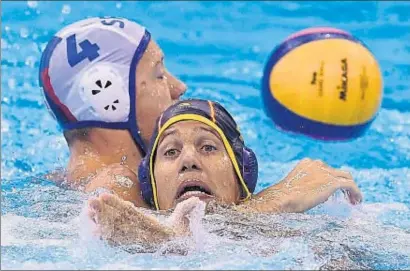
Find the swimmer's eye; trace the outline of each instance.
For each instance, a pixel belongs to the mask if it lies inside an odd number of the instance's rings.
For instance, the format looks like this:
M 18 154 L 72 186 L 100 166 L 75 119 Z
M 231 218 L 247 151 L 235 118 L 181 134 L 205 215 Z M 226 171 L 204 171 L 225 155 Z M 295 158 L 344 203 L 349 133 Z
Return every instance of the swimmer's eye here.
M 165 69 L 163 65 L 161 64 L 156 67 L 156 78 L 162 80 L 166 79 L 167 78 Z
M 165 156 L 169 157 L 173 157 L 179 154 L 178 153 L 179 151 L 177 149 L 171 149 L 167 150 L 164 154 Z
M 210 152 L 217 150 L 216 147 L 207 144 L 207 145 L 202 146 L 201 150 L 202 149 L 204 151 L 209 153 Z

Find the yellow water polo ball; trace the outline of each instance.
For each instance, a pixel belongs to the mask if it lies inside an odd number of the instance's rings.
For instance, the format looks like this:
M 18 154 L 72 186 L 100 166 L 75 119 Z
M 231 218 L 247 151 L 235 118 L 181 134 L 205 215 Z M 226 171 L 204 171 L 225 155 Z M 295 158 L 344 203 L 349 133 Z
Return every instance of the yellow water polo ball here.
M 383 84 L 382 75 L 377 61 L 367 46 L 361 41 L 347 32 L 333 28 L 308 28 L 292 35 L 274 49 L 265 67 L 262 82 L 262 97 L 266 113 L 277 125 L 284 130 L 300 133 L 316 138 L 327 140 L 343 140 L 355 138 L 363 134 L 374 120 L 380 107 L 383 93 Z

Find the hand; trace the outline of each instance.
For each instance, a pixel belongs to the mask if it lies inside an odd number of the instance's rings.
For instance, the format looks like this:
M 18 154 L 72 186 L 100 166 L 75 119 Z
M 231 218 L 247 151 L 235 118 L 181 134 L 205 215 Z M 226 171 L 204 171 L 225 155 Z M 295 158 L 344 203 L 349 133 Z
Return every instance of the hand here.
M 175 237 L 181 236 L 185 236 L 190 234 L 188 223 L 184 223 L 184 219 L 197 207 L 204 209 L 201 205 L 202 202 L 197 198 L 191 198 L 177 205 L 169 220 L 169 225 L 161 224 L 155 216 L 144 213 L 143 209 L 135 207 L 131 202 L 124 201 L 115 195 L 109 194 L 101 194 L 98 198 L 90 199 L 88 203 L 88 216 L 97 226 L 97 234 L 112 244 L 119 245 L 130 245 L 139 243 L 145 245 L 157 245 L 165 242 Z
M 206 203 L 202 201 L 196 197 L 192 197 L 177 204 L 172 214 L 168 219 L 168 223 L 174 230 L 179 236 L 188 235 L 192 233 L 190 230 L 190 225 L 199 223 L 205 214 Z
M 88 217 L 96 224 L 98 231 L 98 235 L 112 244 L 119 245 L 128 245 L 140 243 L 145 244 L 158 244 L 167 241 L 176 235 L 171 228 L 161 224 L 156 218 L 143 212 L 141 208 L 136 208 L 132 203 L 121 199 L 118 196 L 104 193 L 97 198 L 90 199 L 88 202 Z
M 362 196 L 360 191 L 349 172 L 344 171 L 332 168 L 319 160 L 313 160 L 306 158 L 299 162 L 293 170 L 279 183 L 262 191 L 244 205 L 244 206 L 259 212 L 304 212 L 324 202 L 339 189 L 343 191 L 345 195 L 352 204 L 359 204 L 362 200 Z

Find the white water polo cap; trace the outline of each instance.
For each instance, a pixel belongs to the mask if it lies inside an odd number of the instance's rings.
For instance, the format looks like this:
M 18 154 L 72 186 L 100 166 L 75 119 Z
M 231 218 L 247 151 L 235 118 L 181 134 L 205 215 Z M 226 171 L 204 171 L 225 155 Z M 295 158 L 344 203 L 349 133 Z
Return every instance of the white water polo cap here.
M 97 127 L 113 129 L 128 129 L 140 150 L 145 156 L 145 145 L 141 137 L 136 120 L 135 100 L 136 94 L 135 76 L 137 65 L 147 47 L 150 40 L 150 33 L 141 25 L 123 18 L 111 18 L 92 18 L 79 21 L 60 30 L 48 43 L 42 55 L 40 65 L 40 84 L 43 89 L 45 101 L 52 114 L 64 130 L 92 127 Z

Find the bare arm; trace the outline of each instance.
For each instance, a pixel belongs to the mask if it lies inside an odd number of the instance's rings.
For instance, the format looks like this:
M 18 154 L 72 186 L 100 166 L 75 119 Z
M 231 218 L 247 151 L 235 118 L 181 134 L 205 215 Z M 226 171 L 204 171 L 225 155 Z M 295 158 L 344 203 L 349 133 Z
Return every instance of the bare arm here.
M 242 204 L 237 206 L 237 209 L 246 212 L 267 212 L 271 213 L 288 212 L 304 212 L 324 202 L 340 188 L 352 204 L 360 203 L 362 199 L 361 193 L 350 173 L 340 170 L 332 168 L 319 160 L 313 160 L 306 158 L 301 161 L 281 182 L 266 189 L 257 194 L 250 200 Z
M 97 226 L 99 235 L 113 245 L 129 245 L 138 244 L 152 248 L 171 240 L 176 237 L 189 235 L 190 233 L 187 217 L 195 207 L 200 207 L 204 210 L 204 204 L 197 198 L 191 198 L 177 205 L 177 206 L 169 218 L 165 223 L 161 223 L 156 216 L 143 211 L 143 209 L 135 207 L 132 203 L 122 200 L 118 196 L 109 194 L 102 194 L 97 198 L 89 199 L 88 216 Z
M 142 198 L 138 179 L 136 175 L 132 170 L 125 166 L 120 164 L 113 164 L 106 167 L 97 173 L 88 183 L 85 188 L 85 192 L 92 192 L 99 188 L 104 188 L 112 192 L 118 196 L 123 200 L 132 202 L 135 206 L 149 208 Z

